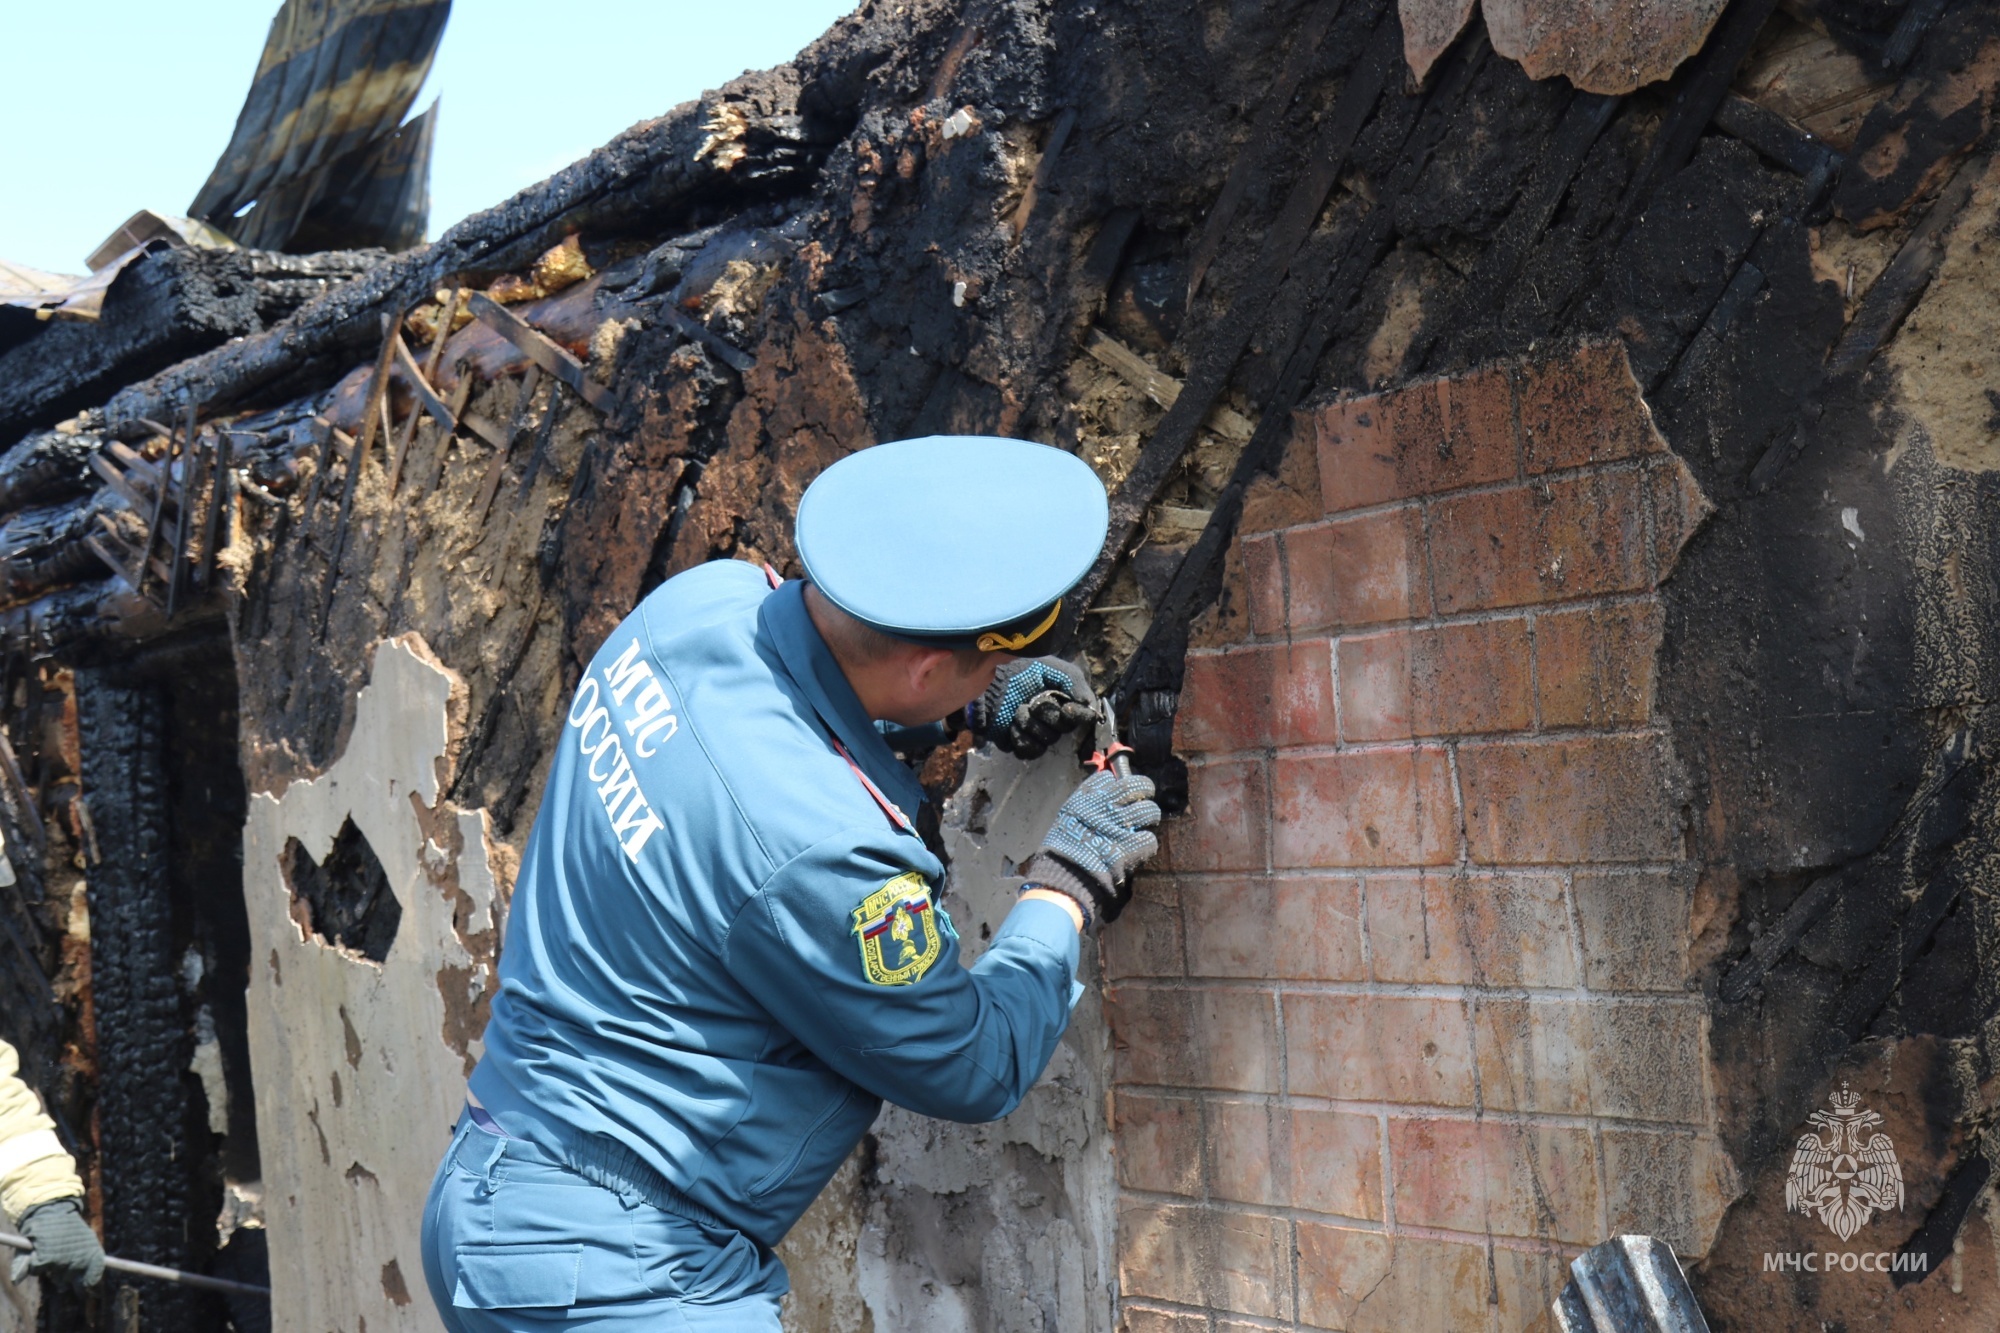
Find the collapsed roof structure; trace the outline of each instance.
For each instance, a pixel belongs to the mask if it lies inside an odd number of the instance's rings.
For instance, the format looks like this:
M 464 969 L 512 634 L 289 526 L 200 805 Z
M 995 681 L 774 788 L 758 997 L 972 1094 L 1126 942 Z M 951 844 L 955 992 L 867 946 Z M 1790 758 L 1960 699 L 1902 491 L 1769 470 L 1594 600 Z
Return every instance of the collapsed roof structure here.
M 1990 798 L 1996 587 L 1992 128 L 2000 11 L 1972 1 L 1745 0 L 1653 7 L 1298 0 L 1204 10 L 980 0 L 865 5 L 797 58 L 636 127 L 551 179 L 400 254 L 348 248 L 410 241 L 429 122 L 404 122 L 445 6 L 287 3 L 231 148 L 194 209 L 241 249 L 152 241 L 104 287 L 97 320 L 0 323 L 0 647 L 5 647 L 6 1025 L 88 1165 L 108 1244 L 135 1259 L 248 1273 L 266 1237 L 279 1328 L 432 1329 L 415 1254 L 418 1203 L 478 1045 L 512 874 L 577 671 L 639 596 L 699 561 L 746 557 L 792 572 L 791 507 L 821 467 L 875 441 L 946 431 L 1017 434 L 1078 452 L 1113 489 L 1113 537 L 1061 632 L 1118 697 L 1130 739 L 1179 812 L 1045 1083 L 999 1126 L 940 1126 L 892 1109 L 788 1243 L 796 1329 L 1530 1329 L 1549 1317 L 1572 1254 L 1619 1231 L 1671 1241 L 1716 1329 L 1952 1326 L 2000 1314 L 1991 1160 L 1995 806 Z M 919 756 L 969 952 L 1075 769 L 955 748 Z M 1811 1121 L 1838 1091 L 1880 1116 L 1907 1191 L 1842 1235 L 1794 1169 Z M 119 1285 L 86 1308 L 53 1294 L 30 1316 L 47 1328 L 211 1329 L 230 1314 L 187 1293 Z M 922 561 L 925 516 L 885 513 Z

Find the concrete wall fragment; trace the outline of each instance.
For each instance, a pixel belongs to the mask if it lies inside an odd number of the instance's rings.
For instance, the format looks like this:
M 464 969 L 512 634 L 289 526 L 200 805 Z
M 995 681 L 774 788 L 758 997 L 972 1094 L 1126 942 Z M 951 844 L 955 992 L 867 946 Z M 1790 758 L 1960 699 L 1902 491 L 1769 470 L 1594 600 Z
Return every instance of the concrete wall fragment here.
M 371 678 L 355 699 L 353 728 L 341 756 L 316 778 L 253 796 L 244 841 L 245 891 L 256 949 L 250 993 L 250 1032 L 260 1125 L 270 1126 L 263 1151 L 275 1329 L 292 1333 L 435 1330 L 440 1326 L 424 1284 L 418 1244 L 422 1202 L 460 1108 L 490 987 L 503 895 L 483 813 L 456 810 L 441 800 L 457 738 L 456 679 L 414 633 L 375 644 Z M 393 939 L 380 963 L 310 933 L 280 866 L 290 839 L 323 862 L 349 820 L 371 848 L 403 910 Z

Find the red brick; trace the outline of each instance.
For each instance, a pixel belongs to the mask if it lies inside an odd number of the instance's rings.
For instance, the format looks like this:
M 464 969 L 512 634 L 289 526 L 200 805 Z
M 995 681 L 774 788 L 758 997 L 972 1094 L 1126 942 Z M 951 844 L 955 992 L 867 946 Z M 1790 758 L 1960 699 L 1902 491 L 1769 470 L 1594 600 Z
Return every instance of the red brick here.
M 1193 1097 L 1163 1097 L 1120 1089 L 1115 1094 L 1117 1160 L 1119 1180 L 1124 1188 L 1200 1197 L 1203 1135 L 1201 1103 Z
M 1343 638 L 1338 642 L 1340 727 L 1345 740 L 1361 741 L 1521 730 L 1533 722 L 1533 684 L 1530 643 L 1526 619 L 1509 619 Z
M 1178 1205 L 1163 1206 L 1127 1200 L 1121 1204 L 1118 1221 L 1119 1277 L 1121 1295 L 1281 1320 L 1291 1318 L 1290 1225 L 1280 1218 Z
M 1326 511 L 1330 513 L 1516 477 L 1518 462 L 1511 372 L 1503 368 L 1489 368 L 1384 394 L 1328 405 L 1318 415 L 1320 476 Z
M 1654 582 L 1664 582 L 1673 570 L 1684 545 L 1713 509 L 1690 470 L 1678 457 L 1657 462 L 1648 472 L 1648 489 L 1653 516 L 1654 536 Z
M 1182 975 L 1182 949 L 1178 884 L 1170 875 L 1142 874 L 1135 881 L 1134 896 L 1119 919 L 1116 929 L 1101 931 L 1099 938 L 1106 978 L 1114 980 L 1137 977 L 1177 977 Z
M 1281 636 L 1286 632 L 1286 606 L 1285 569 L 1280 565 L 1279 536 L 1274 533 L 1240 537 L 1238 544 L 1242 554 L 1247 612 L 1252 633 L 1261 637 Z
M 1610 871 L 1577 874 L 1573 882 L 1585 969 L 1584 985 L 1599 991 L 1684 991 L 1690 975 L 1689 945 L 1693 890 L 1689 875 L 1670 872 Z
M 1560 601 L 1646 588 L 1651 585 L 1641 476 L 1634 470 L 1585 474 L 1435 501 L 1429 512 L 1430 553 L 1438 611 L 1442 614 Z
M 1175 750 L 1185 753 L 1215 753 L 1260 747 L 1331 743 L 1337 738 L 1330 645 L 1326 640 L 1309 639 L 1286 643 L 1191 654 L 1186 661 L 1185 681 L 1176 718 Z
M 1491 1253 L 1494 1294 L 1495 1329 L 1508 1333 L 1555 1333 L 1550 1308 L 1570 1278 L 1568 1252 L 1541 1250 L 1525 1250 L 1496 1245 Z M 1617 1234 L 1621 1229 L 1614 1226 L 1610 1234 Z
M 1535 619 L 1535 653 L 1541 724 L 1547 728 L 1602 727 L 1645 722 L 1650 715 L 1653 703 L 1656 659 L 1663 632 L 1663 611 L 1657 599 L 1544 613 Z
M 1360 885 L 1354 878 L 1308 878 L 1258 879 L 1242 883 L 1190 884 L 1182 897 L 1189 975 L 1200 977 L 1237 977 L 1337 981 L 1365 980 L 1360 933 Z
M 1105 1010 L 1115 1046 L 1115 1081 L 1121 1084 L 1263 1092 L 1277 1091 L 1277 1033 L 1273 995 L 1261 992 L 1214 989 L 1161 989 L 1126 984 L 1106 993 Z
M 1189 765 L 1190 797 L 1187 814 L 1165 822 L 1162 841 L 1167 849 L 1160 868 L 1187 871 L 1263 869 L 1266 862 L 1265 843 L 1270 814 L 1263 760 L 1198 763 Z
M 1732 1166 L 1717 1139 L 1703 1133 L 1605 1127 L 1602 1138 L 1610 1233 L 1650 1234 L 1668 1240 L 1682 1256 L 1699 1255 L 1714 1236 L 1719 1217 L 1737 1193 Z
M 1524 365 L 1520 378 L 1520 416 L 1526 465 L 1530 473 L 1611 461 L 1667 451 L 1629 367 L 1623 343 L 1614 340 L 1583 347 L 1552 359 Z
M 1310 1108 L 1289 1108 L 1266 1103 L 1211 1100 L 1208 1106 L 1209 1190 L 1214 1197 L 1250 1204 L 1299 1208 L 1320 1213 L 1374 1220 L 1384 1217 L 1380 1127 L 1376 1117 Z
M 1588 1244 L 1598 1237 L 1598 1187 L 1594 1150 L 1588 1130 L 1485 1120 L 1391 1118 L 1388 1129 L 1395 1212 L 1399 1224 Z
M 1574 1001 L 1507 999 L 1479 995 L 1474 1001 L 1473 1033 L 1483 1107 L 1493 1111 L 1582 1115 L 1592 1109 L 1585 1007 Z
M 1308 994 L 1285 996 L 1285 1036 L 1290 1090 L 1296 1094 L 1353 1100 L 1453 1106 L 1472 1105 L 1474 1085 L 1470 1033 L 1465 1006 L 1455 999 L 1368 995 Z
M 1379 624 L 1429 616 L 1431 607 L 1423 551 L 1421 515 L 1413 506 L 1255 538 L 1245 549 L 1251 622 L 1258 635 L 1306 633 L 1331 627 Z
M 1599 1116 L 1697 1125 L 1704 1120 L 1705 1023 L 1697 1005 L 1663 1000 L 1590 1004 L 1585 1009 L 1592 1111 Z
M 1435 865 L 1448 864 L 1455 858 L 1458 836 L 1450 768 L 1444 749 L 1415 745 L 1398 749 L 1308 757 L 1279 755 L 1273 776 L 1276 793 L 1273 829 L 1274 863 L 1283 868 Z
M 1487 1253 L 1484 1246 L 1388 1235 L 1302 1220 L 1298 1225 L 1299 1320 L 1310 1327 L 1352 1333 L 1483 1333 L 1489 1326 Z
M 1465 744 L 1458 751 L 1459 772 L 1466 808 L 1466 831 L 1472 860 L 1490 865 L 1674 859 L 1680 855 L 1680 834 L 1663 741 L 1648 734 L 1512 743 Z
M 1384 982 L 1502 986 L 1573 987 L 1578 979 L 1568 907 L 1561 880 L 1547 877 L 1446 874 L 1417 876 L 1370 876 L 1367 886 L 1367 930 L 1375 979 Z
M 1317 430 L 1312 414 L 1302 411 L 1292 413 L 1287 439 L 1276 475 L 1259 474 L 1246 489 L 1238 531 L 1246 535 L 1271 531 L 1318 519 L 1324 513 L 1321 483 L 1319 479 Z

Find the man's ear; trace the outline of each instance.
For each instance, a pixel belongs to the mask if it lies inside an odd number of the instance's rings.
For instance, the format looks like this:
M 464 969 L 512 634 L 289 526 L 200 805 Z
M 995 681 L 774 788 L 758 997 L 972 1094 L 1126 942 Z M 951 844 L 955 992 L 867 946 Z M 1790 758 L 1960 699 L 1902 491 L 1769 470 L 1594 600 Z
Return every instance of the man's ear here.
M 938 680 L 940 672 L 947 670 L 953 656 L 950 650 L 934 648 L 920 648 L 908 661 L 908 680 L 911 688 L 921 694 Z

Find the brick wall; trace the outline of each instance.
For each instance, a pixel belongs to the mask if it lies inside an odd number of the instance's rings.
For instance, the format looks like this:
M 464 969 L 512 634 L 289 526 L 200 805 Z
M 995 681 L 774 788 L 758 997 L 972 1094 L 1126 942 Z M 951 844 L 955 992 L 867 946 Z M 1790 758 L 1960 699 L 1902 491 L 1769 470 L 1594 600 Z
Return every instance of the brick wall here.
M 1577 1250 L 1617 1231 L 1650 1231 L 1697 1255 L 1712 1236 L 1730 1179 L 1713 1135 L 1703 1007 L 1686 964 L 1694 867 L 1685 859 L 1677 764 L 1652 704 L 1663 611 L 1656 591 L 1708 504 L 1654 428 L 1619 344 L 1611 342 L 1329 405 L 1301 417 L 1282 479 L 1248 506 L 1224 597 L 1189 659 L 1176 742 L 1191 764 L 1192 801 L 1131 913 L 1106 935 L 1116 1053 L 1121 1292 L 1131 1333 L 1274 1326 L 1334 1330 L 1522 1330 L 1539 1322 Z

